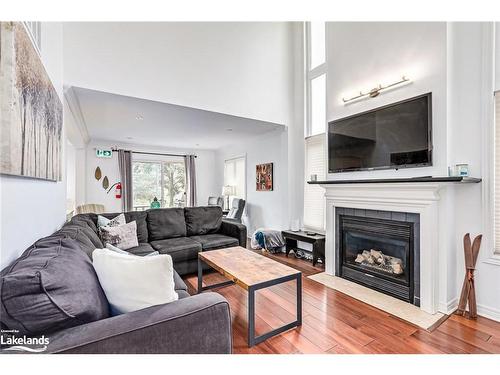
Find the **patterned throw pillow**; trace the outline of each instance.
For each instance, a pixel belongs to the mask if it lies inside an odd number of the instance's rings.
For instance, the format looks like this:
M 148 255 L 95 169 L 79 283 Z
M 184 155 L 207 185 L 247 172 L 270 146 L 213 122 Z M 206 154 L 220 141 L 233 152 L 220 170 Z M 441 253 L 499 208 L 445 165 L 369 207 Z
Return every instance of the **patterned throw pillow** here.
M 104 244 L 110 244 L 124 250 L 132 248 L 138 246 L 137 229 L 137 225 L 135 220 L 131 222 L 126 224 L 115 226 L 104 226 L 100 228 L 101 232 L 101 239 Z
M 109 219 L 101 215 L 98 215 L 98 219 L 97 224 L 98 228 L 106 226 L 111 226 L 109 227 L 126 224 L 126 220 L 124 214 L 122 213 L 112 219 Z

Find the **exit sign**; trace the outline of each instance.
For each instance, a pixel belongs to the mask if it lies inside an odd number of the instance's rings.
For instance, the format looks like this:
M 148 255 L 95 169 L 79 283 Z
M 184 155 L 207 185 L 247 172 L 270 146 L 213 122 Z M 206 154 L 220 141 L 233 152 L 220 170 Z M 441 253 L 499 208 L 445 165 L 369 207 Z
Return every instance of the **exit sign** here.
M 111 158 L 112 156 L 112 150 L 106 150 L 96 149 L 96 156 L 99 158 Z

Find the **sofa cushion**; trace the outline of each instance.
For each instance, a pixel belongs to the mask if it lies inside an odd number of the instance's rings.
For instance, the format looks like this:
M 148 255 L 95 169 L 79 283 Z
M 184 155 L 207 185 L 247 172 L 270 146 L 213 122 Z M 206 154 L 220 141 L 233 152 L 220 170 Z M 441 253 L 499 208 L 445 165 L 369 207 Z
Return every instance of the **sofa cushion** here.
M 153 209 L 147 211 L 147 221 L 149 233 L 149 242 L 171 238 L 180 237 L 186 237 L 186 225 L 184 215 L 184 208 L 167 208 L 165 209 Z
M 83 225 L 77 224 L 71 222 L 65 224 L 61 229 L 49 237 L 64 237 L 72 239 L 78 242 L 80 249 L 84 251 L 90 258 L 92 253 L 95 248 L 102 248 L 103 246 L 102 241 L 100 244 L 96 243 L 95 238 L 92 240 L 93 237 L 90 233 L 89 229 L 84 227 Z
M 95 214 L 79 214 L 73 217 L 72 217 L 70 222 L 72 223 L 79 224 L 79 223 L 84 224 L 90 227 L 96 234 L 98 233 L 97 224 L 97 215 Z
M 134 255 L 140 256 L 144 256 L 151 253 L 155 251 L 149 243 L 139 243 L 139 245 L 135 247 L 125 250 L 128 252 Z
M 203 249 L 200 243 L 189 238 L 185 237 L 180 237 L 178 238 L 173 238 L 155 241 L 151 242 L 151 246 L 161 254 L 170 254 L 174 262 L 174 263 L 179 262 L 195 259 L 197 259 L 198 253 Z
M 97 231 L 96 230 L 95 231 L 93 226 L 91 226 L 89 222 L 85 220 L 77 220 L 73 221 L 69 222 L 71 223 L 66 223 L 66 225 L 72 225 L 76 226 L 81 229 L 80 230 L 92 243 L 95 247 L 100 247 L 104 246 L 99 236 Z
M 174 269 L 174 278 L 175 290 L 177 291 L 184 290 L 182 291 L 187 291 L 187 286 L 177 272 Z
M 220 228 L 222 221 L 222 209 L 218 206 L 208 206 L 206 207 L 189 207 L 185 208 L 185 216 L 187 232 L 188 236 L 209 234 L 212 233 L 216 233 Z
M 187 291 L 183 290 L 176 290 L 177 295 L 179 300 L 185 298 L 190 297 L 189 293 Z
M 201 244 L 203 250 L 209 250 L 213 249 L 229 247 L 234 246 L 239 246 L 239 241 L 235 238 L 220 234 L 206 234 L 208 235 L 193 236 L 189 238 Z
M 28 249 L 15 261 L 1 272 L 0 279 L 1 320 L 10 329 L 17 329 L 21 335 L 35 335 L 39 333 L 46 334 L 55 331 L 103 319 L 109 316 L 108 303 L 89 258 L 81 251 L 78 242 L 71 239 L 52 236 L 45 239 L 40 240 Z

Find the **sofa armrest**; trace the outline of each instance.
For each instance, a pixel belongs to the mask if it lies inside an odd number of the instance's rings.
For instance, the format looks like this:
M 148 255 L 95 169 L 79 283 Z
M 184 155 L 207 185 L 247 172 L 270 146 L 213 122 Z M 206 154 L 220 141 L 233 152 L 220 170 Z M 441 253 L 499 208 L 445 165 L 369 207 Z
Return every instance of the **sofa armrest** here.
M 228 303 L 221 295 L 214 293 L 205 293 L 189 297 L 167 304 L 159 305 L 67 329 L 51 335 L 45 335 L 51 340 L 46 352 L 52 353 L 91 354 L 95 353 L 116 354 L 132 354 L 136 353 L 145 354 L 163 354 L 206 353 L 225 354 L 232 353 L 232 333 L 230 312 Z
M 220 233 L 232 237 L 237 238 L 240 246 L 246 248 L 247 240 L 247 230 L 246 226 L 240 223 L 232 221 L 228 219 L 223 219 L 221 224 Z

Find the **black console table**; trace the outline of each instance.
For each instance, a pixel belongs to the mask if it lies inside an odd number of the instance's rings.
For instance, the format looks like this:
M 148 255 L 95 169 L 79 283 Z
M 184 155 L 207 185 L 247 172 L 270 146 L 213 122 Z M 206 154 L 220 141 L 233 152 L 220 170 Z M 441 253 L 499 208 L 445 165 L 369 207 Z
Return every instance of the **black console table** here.
M 286 257 L 292 249 L 295 253 L 298 248 L 297 241 L 301 241 L 307 243 L 313 244 L 313 266 L 315 265 L 318 259 L 322 259 L 323 264 L 325 264 L 325 236 L 320 234 L 310 235 L 303 231 L 294 232 L 290 230 L 281 231 L 284 238 L 286 246 Z

